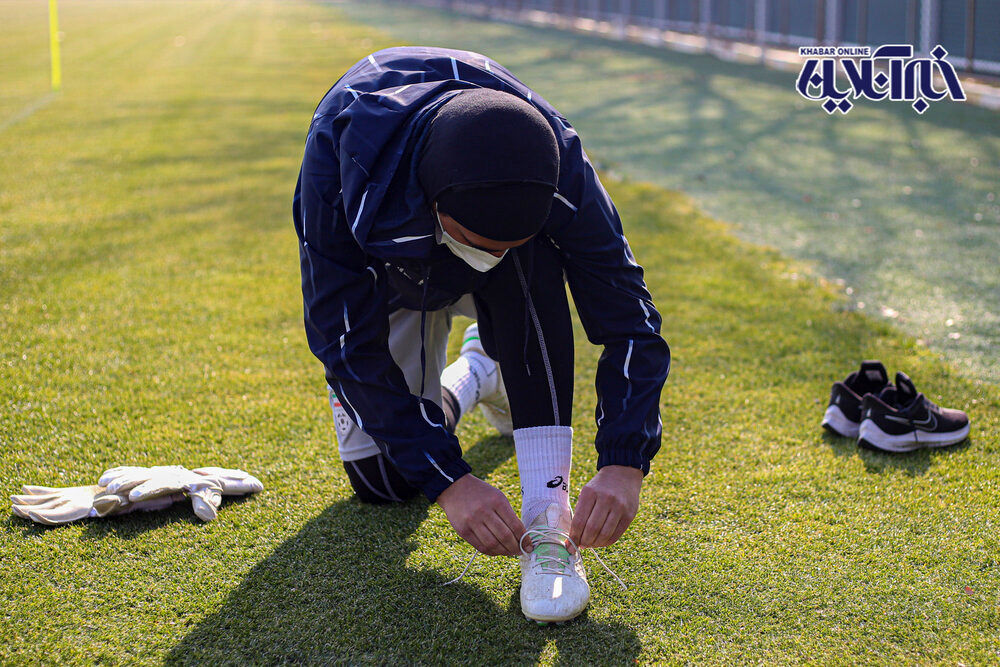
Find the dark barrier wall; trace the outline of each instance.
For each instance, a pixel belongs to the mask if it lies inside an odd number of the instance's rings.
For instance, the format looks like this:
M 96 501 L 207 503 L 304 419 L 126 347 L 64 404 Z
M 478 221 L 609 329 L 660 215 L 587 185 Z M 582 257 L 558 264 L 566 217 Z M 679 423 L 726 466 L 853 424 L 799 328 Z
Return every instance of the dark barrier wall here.
M 402 0 L 420 4 L 453 6 L 460 4 L 517 11 L 534 9 L 569 16 L 580 16 L 617 22 L 660 27 L 735 39 L 790 46 L 806 44 L 862 44 L 872 46 L 893 43 L 913 44 L 919 52 L 925 52 L 940 42 L 950 53 L 949 59 L 958 69 L 1000 75 L 1000 0 Z

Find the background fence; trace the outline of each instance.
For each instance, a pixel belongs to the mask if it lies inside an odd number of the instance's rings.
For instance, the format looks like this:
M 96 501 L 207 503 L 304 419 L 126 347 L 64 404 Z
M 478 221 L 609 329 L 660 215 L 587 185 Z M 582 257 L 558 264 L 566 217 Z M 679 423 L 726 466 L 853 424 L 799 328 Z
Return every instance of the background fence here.
M 840 45 L 877 45 L 889 43 L 908 43 L 924 54 L 939 43 L 949 51 L 949 61 L 957 68 L 967 71 L 1000 75 L 1000 0 L 498 0 L 415 0 L 416 3 L 450 7 L 460 4 L 518 12 L 536 10 L 565 16 L 664 29 L 768 45 L 789 46 L 821 44 Z

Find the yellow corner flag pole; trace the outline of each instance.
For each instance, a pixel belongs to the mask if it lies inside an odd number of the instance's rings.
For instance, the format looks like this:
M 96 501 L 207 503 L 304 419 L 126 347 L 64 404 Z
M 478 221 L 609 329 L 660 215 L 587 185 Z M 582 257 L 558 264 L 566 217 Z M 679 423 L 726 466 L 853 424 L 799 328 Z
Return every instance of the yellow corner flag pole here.
M 61 70 L 58 23 L 57 0 L 49 0 L 49 17 L 50 39 L 51 73 L 51 82 L 53 91 L 58 91 L 61 87 Z

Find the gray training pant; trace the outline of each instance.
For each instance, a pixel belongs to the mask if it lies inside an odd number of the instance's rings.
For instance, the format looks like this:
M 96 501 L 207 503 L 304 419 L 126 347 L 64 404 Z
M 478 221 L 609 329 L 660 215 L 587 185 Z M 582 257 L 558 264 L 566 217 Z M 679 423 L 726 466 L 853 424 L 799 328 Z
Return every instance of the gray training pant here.
M 425 333 L 425 347 L 426 361 L 424 397 L 441 406 L 440 376 L 446 365 L 447 345 L 453 317 L 457 314 L 475 319 L 477 315 L 472 295 L 467 294 L 449 308 L 426 312 Z M 421 312 L 416 310 L 399 309 L 389 314 L 389 347 L 392 357 L 403 373 L 411 394 L 417 394 L 420 388 L 421 374 L 420 348 L 421 338 Z M 373 456 L 380 451 L 371 437 L 360 430 L 350 418 L 332 389 L 328 385 L 329 400 L 333 412 L 340 457 L 345 462 L 354 461 Z

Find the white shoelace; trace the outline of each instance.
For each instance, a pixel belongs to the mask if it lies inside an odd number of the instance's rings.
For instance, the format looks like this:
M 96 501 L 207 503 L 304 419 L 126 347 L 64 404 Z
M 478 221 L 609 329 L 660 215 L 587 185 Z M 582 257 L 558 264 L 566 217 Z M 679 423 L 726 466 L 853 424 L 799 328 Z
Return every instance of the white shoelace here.
M 533 548 L 546 542 L 565 547 L 564 543 L 553 538 L 560 537 L 571 545 L 582 560 L 582 551 L 570 537 L 567 532 L 552 527 L 530 528 L 523 534 L 519 543 L 519 547 L 523 555 L 529 555 L 524 546 L 524 537 L 529 536 L 538 537 L 537 541 L 533 539 L 531 541 Z M 536 564 L 544 574 L 562 575 L 566 573 L 567 562 L 559 556 L 543 555 L 539 554 L 536 558 Z M 591 551 L 600 564 L 617 582 L 625 590 L 629 589 L 619 576 L 604 562 L 596 551 L 592 549 Z M 460 582 L 480 553 L 476 551 L 468 561 L 459 576 L 442 584 L 444 586 Z

